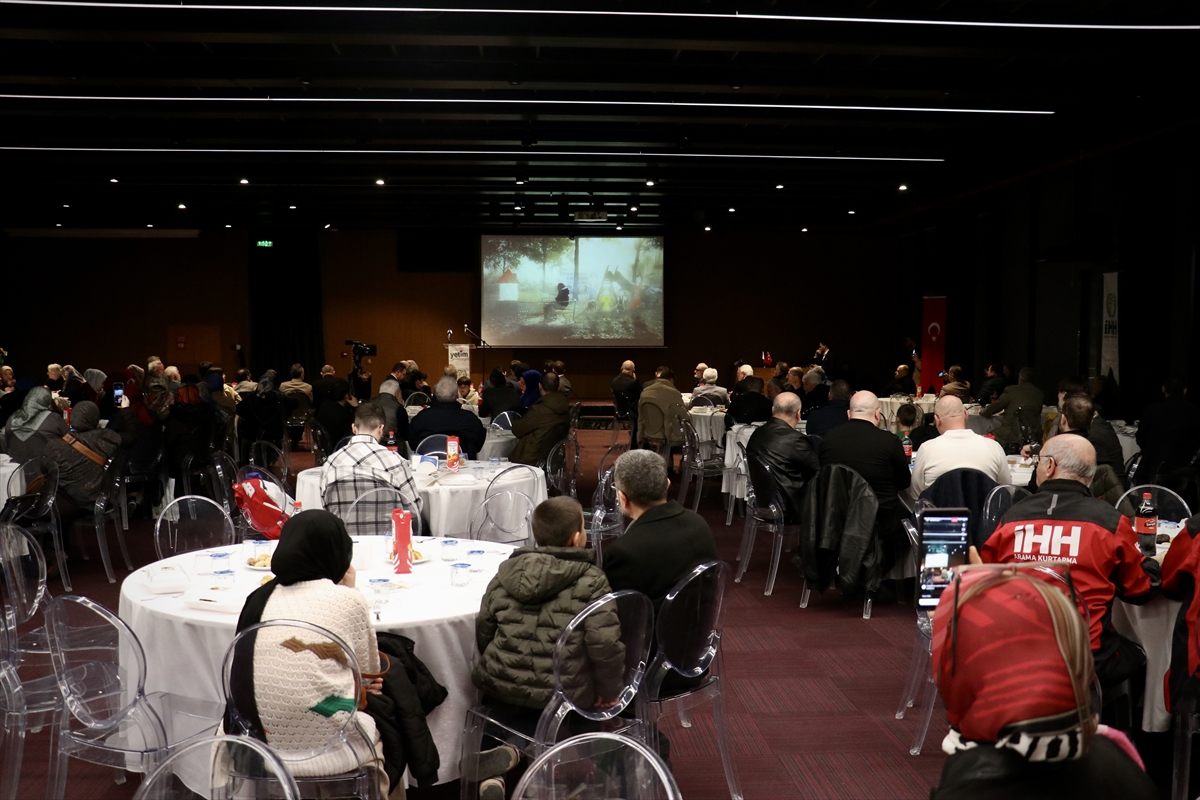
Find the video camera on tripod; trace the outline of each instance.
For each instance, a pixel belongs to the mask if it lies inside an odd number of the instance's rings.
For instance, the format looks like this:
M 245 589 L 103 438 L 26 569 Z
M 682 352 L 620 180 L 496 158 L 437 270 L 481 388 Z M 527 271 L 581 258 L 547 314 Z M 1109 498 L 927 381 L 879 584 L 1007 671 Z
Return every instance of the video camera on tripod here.
M 352 346 L 352 356 L 356 367 L 361 365 L 361 359 L 365 356 L 373 357 L 377 355 L 377 345 L 365 343 L 353 340 L 345 340 L 345 345 Z

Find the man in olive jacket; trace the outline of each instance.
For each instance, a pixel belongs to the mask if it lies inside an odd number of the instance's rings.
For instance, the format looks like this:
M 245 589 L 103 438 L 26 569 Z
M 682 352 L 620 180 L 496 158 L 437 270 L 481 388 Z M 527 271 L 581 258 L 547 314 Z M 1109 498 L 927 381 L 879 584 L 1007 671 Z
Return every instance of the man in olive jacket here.
M 556 642 L 566 624 L 591 603 L 611 591 L 604 573 L 591 563 L 581 506 L 573 498 L 562 496 L 543 501 L 533 512 L 532 525 L 537 547 L 521 547 L 500 565 L 484 596 L 476 620 L 476 639 L 481 656 L 473 671 L 472 680 L 485 694 L 485 702 L 500 702 L 540 710 L 548 704 L 555 691 L 553 656 Z M 580 632 L 581 644 L 562 665 L 562 684 L 567 697 L 578 707 L 586 709 L 612 707 L 625 684 L 625 650 L 615 604 L 589 615 Z
M 510 460 L 515 463 L 538 465 L 544 460 L 557 440 L 564 438 L 569 430 L 569 402 L 567 396 L 559 390 L 559 377 L 551 372 L 542 376 L 539 385 L 541 396 L 520 418 L 513 422 L 511 430 L 518 440 L 516 446 L 510 455 Z

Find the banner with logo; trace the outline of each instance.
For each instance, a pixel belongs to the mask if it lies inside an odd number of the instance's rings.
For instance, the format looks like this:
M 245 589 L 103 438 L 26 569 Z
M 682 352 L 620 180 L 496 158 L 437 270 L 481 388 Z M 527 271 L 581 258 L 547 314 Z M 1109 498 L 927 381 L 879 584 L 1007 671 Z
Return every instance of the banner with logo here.
M 926 387 L 933 386 L 934 391 L 940 391 L 945 380 L 937 375 L 945 370 L 946 296 L 923 297 L 923 323 L 921 361 L 922 384 Z
M 1102 342 L 1100 376 L 1108 375 L 1110 370 L 1115 380 L 1120 381 L 1118 349 L 1119 340 L 1118 311 L 1118 273 L 1112 272 L 1103 274 Z
M 456 368 L 459 377 L 470 377 L 470 345 L 459 345 L 447 344 L 448 354 L 448 363 Z

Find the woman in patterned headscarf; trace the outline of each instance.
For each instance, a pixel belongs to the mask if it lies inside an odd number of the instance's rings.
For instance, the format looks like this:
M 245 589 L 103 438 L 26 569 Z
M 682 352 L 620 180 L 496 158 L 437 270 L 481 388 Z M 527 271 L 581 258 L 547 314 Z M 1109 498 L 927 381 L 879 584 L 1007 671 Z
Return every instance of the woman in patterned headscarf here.
M 51 392 L 43 387 L 35 387 L 28 391 L 19 409 L 8 418 L 4 430 L 4 449 L 14 461 L 21 462 L 43 455 L 48 441 L 60 438 L 69 432 L 63 417 L 54 406 Z

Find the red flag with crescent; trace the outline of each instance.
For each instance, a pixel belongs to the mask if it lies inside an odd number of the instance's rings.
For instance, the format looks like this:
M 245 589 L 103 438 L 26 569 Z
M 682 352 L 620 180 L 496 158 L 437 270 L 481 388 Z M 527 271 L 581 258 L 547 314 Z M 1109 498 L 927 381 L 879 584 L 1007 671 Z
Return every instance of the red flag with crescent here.
M 923 297 L 923 323 L 921 361 L 922 384 L 927 387 L 932 385 L 935 391 L 940 391 L 945 381 L 937 375 L 945 369 L 946 297 Z

